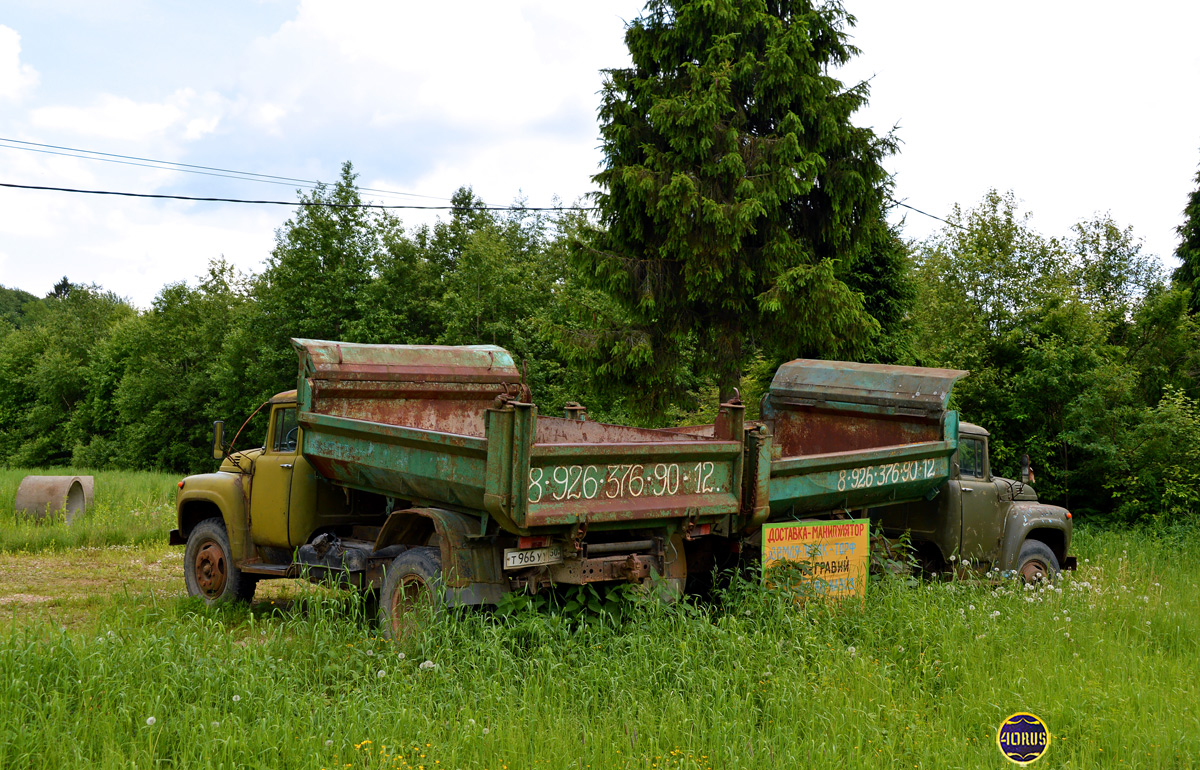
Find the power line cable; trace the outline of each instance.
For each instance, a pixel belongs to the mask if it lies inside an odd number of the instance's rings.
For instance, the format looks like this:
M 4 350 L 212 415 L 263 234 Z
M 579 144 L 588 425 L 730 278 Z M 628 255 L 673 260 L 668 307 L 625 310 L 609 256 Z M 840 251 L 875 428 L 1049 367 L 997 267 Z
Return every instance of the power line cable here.
M 275 184 L 297 183 L 307 186 L 310 190 L 323 183 L 318 181 L 199 165 L 139 157 L 0 137 L 0 142 L 12 143 L 1 147 L 58 155 L 137 166 L 201 174 L 211 176 L 238 175 L 226 177 Z M 421 198 L 436 200 L 451 200 L 447 198 L 375 188 L 355 187 L 361 191 L 388 195 Z M 67 152 L 52 152 L 53 149 Z M 129 161 L 139 161 L 142 163 L 134 163 Z M 68 153 L 82 153 L 72 155 Z
M 205 197 L 159 194 L 139 193 L 32 185 L 0 182 L 0 187 L 18 189 L 53 191 L 82 194 L 101 195 L 151 199 L 159 199 L 247 204 L 280 205 L 303 207 L 317 207 L 354 209 L 453 210 L 463 209 L 482 211 L 562 211 L 573 210 L 586 211 L 595 210 L 595 207 L 562 206 L 554 207 L 500 206 L 481 205 L 464 207 L 450 206 L 391 205 L 379 204 L 345 204 L 311 201 L 256 200 L 218 197 Z
M 943 223 L 961 230 L 967 230 L 967 228 L 961 225 L 921 210 L 902 202 L 889 198 L 892 203 Z
M 303 207 L 322 206 L 330 208 L 361 209 L 428 210 L 455 210 L 459 208 L 483 211 L 596 211 L 599 207 L 569 206 L 545 207 L 480 205 L 467 207 L 367 204 L 344 204 L 304 201 L 258 200 L 217 197 L 205 197 L 98 190 L 4 183 L 0 183 L 0 187 L 35 190 L 66 192 L 80 194 L 103 195 L 138 198 L 246 204 L 299 206 Z M 905 203 L 889 198 L 892 203 L 960 230 L 968 230 L 964 226 L 924 211 Z

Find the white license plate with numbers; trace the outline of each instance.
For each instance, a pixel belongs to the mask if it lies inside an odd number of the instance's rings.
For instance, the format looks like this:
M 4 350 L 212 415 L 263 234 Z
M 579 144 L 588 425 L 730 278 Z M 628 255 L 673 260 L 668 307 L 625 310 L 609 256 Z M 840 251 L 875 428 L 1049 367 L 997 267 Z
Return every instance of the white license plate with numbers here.
M 563 561 L 562 545 L 554 545 L 543 548 L 523 549 L 504 549 L 504 569 L 515 569 L 559 563 Z

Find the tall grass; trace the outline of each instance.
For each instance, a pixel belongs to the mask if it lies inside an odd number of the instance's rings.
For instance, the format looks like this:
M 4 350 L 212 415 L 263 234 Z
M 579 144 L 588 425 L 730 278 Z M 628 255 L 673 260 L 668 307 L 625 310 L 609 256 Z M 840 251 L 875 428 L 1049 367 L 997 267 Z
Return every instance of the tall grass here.
M 0 469 L 0 552 L 56 550 L 74 548 L 163 542 L 175 521 L 175 493 L 178 476 L 153 472 L 111 471 L 96 472 L 85 469 L 67 468 L 21 469 Z M 16 515 L 14 508 L 15 496 L 21 480 L 28 475 L 95 475 L 94 507 L 68 525 L 61 516 L 38 522 Z
M 620 627 L 529 612 L 505 619 L 478 611 L 449 615 L 398 645 L 383 640 L 356 595 L 304 588 L 295 602 L 209 609 L 191 600 L 117 595 L 79 634 L 13 620 L 0 637 L 0 767 L 128 766 L 375 768 L 820 768 L 1008 768 L 993 740 L 998 725 L 1013 712 L 1029 710 L 1045 719 L 1054 737 L 1043 767 L 1193 767 L 1200 754 L 1200 683 L 1195 675 L 1200 643 L 1200 539 L 1193 533 L 1166 539 L 1139 534 L 1079 532 L 1080 571 L 1054 586 L 1035 589 L 985 580 L 916 582 L 891 577 L 872 582 L 865 601 L 798 606 L 751 583 L 736 584 L 714 605 L 645 603 Z

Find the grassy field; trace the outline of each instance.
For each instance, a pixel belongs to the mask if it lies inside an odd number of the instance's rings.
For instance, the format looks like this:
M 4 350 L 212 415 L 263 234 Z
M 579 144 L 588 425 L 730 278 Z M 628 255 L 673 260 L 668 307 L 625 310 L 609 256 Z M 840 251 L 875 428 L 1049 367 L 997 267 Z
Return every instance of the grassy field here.
M 54 549 L 154 543 L 162 541 L 163 534 L 174 526 L 175 508 L 175 485 L 179 476 L 160 473 L 111 471 L 97 472 L 85 469 L 48 468 L 44 469 L 0 469 L 0 552 L 50 550 Z M 92 475 L 96 477 L 94 505 L 81 520 L 69 526 L 60 519 L 39 523 L 17 516 L 14 511 L 14 499 L 20 482 L 27 475 Z
M 799 608 L 750 584 L 737 585 L 715 605 L 640 606 L 621 627 L 579 623 L 546 612 L 505 618 L 473 611 L 433 624 L 399 646 L 383 640 L 355 595 L 289 581 L 261 585 L 254 605 L 208 609 L 184 596 L 181 551 L 162 546 L 171 518 L 154 510 L 169 503 L 172 478 L 128 479 L 128 495 L 108 497 L 115 509 L 146 500 L 125 531 L 116 512 L 83 521 L 117 544 L 74 548 L 71 538 L 5 534 L 0 559 L 0 767 L 76 767 L 519 768 L 1009 768 L 993 741 L 998 724 L 1015 711 L 1029 710 L 1045 719 L 1055 738 L 1040 767 L 1191 768 L 1200 756 L 1200 590 L 1200 536 L 1080 531 L 1075 542 L 1081 569 L 1054 588 L 1035 590 L 984 581 L 924 582 L 885 579 L 871 584 L 866 602 Z M 152 539 L 141 536 L 148 520 L 160 528 Z

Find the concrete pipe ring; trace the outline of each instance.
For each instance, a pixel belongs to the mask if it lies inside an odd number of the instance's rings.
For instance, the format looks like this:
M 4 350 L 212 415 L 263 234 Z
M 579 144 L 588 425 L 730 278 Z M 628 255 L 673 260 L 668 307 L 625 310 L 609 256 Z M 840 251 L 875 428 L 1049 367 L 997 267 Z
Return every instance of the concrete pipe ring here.
M 20 482 L 14 503 L 14 508 L 17 515 L 37 521 L 41 521 L 51 516 L 56 516 L 61 512 L 64 519 L 68 524 L 85 511 L 91 502 L 89 492 L 94 485 L 83 481 L 93 482 L 93 477 L 69 476 L 27 476 Z

